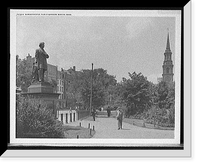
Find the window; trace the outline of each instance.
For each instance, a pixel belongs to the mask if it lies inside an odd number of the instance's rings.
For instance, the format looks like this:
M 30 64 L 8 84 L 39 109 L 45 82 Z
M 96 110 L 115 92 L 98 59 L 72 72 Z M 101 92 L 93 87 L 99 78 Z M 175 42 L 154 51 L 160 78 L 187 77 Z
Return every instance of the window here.
M 61 120 L 63 123 L 63 114 L 61 114 Z
M 75 114 L 74 112 L 73 121 L 75 121 Z
M 72 113 L 70 113 L 70 122 L 72 122 Z
M 66 123 L 68 123 L 68 114 L 66 112 Z

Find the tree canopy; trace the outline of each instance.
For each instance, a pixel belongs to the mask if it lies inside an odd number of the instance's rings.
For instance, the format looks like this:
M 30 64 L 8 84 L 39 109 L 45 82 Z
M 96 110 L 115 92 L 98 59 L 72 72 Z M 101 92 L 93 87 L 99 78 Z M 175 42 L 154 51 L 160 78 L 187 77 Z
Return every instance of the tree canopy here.
M 97 108 L 104 105 L 108 100 L 109 102 L 109 93 L 111 94 L 112 93 L 111 88 L 111 86 L 115 86 L 117 82 L 114 76 L 107 74 L 107 71 L 101 68 L 97 69 L 91 70 L 86 69 L 68 74 L 67 79 L 67 92 L 68 98 L 74 99 L 74 103 L 79 103 L 85 108 L 89 108 L 90 104 L 91 92 L 91 87 L 92 89 L 92 106 L 96 108 Z
M 16 57 L 16 85 L 17 87 L 21 87 L 22 91 L 27 92 L 28 87 L 31 85 L 32 75 L 32 63 L 27 59 L 29 58 L 20 59 L 18 55 Z

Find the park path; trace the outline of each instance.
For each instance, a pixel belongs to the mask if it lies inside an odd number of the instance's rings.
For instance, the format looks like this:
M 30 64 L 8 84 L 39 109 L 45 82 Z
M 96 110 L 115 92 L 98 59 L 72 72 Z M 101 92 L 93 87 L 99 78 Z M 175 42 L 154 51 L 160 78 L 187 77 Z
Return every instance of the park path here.
M 89 117 L 85 119 L 70 123 L 69 125 L 72 126 L 79 126 L 81 122 L 81 126 L 84 127 L 88 127 L 88 124 L 90 124 L 90 128 L 94 128 L 92 127 L 94 126 L 96 132 L 92 139 L 105 138 L 119 138 L 123 139 L 127 138 L 143 139 L 173 139 L 174 137 L 174 131 L 172 130 L 166 130 L 152 129 L 135 126 L 127 123 L 123 123 L 123 128 L 122 130 L 118 130 L 117 121 L 115 117 L 115 112 L 114 114 L 112 113 L 111 117 L 108 118 L 106 115 L 99 115 L 97 116 L 95 121 L 93 121 L 92 117 Z

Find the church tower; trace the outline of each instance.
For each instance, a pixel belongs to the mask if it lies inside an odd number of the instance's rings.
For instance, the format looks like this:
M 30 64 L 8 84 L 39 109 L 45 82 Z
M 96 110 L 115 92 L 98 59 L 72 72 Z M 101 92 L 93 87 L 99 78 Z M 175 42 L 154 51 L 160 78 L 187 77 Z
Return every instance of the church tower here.
M 163 66 L 163 75 L 162 73 L 163 81 L 164 81 L 168 83 L 172 83 L 173 81 L 173 67 L 172 56 L 171 58 L 172 53 L 170 49 L 169 33 L 168 31 L 167 41 L 166 48 L 164 55 L 164 60 L 162 68 Z

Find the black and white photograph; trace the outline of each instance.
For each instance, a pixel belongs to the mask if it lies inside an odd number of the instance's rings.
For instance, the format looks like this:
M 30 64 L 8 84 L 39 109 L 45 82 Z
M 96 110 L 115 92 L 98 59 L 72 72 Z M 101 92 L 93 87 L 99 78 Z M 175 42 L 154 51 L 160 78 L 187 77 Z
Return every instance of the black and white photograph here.
M 91 147 L 95 148 L 106 147 L 122 148 L 131 147 L 173 147 L 183 148 L 181 117 L 183 113 L 181 97 L 182 47 L 182 15 L 181 10 L 66 10 L 26 10 L 12 9 L 10 13 L 11 44 L 10 51 L 10 89 L 11 93 L 10 100 L 10 146 L 36 146 L 71 147 Z

